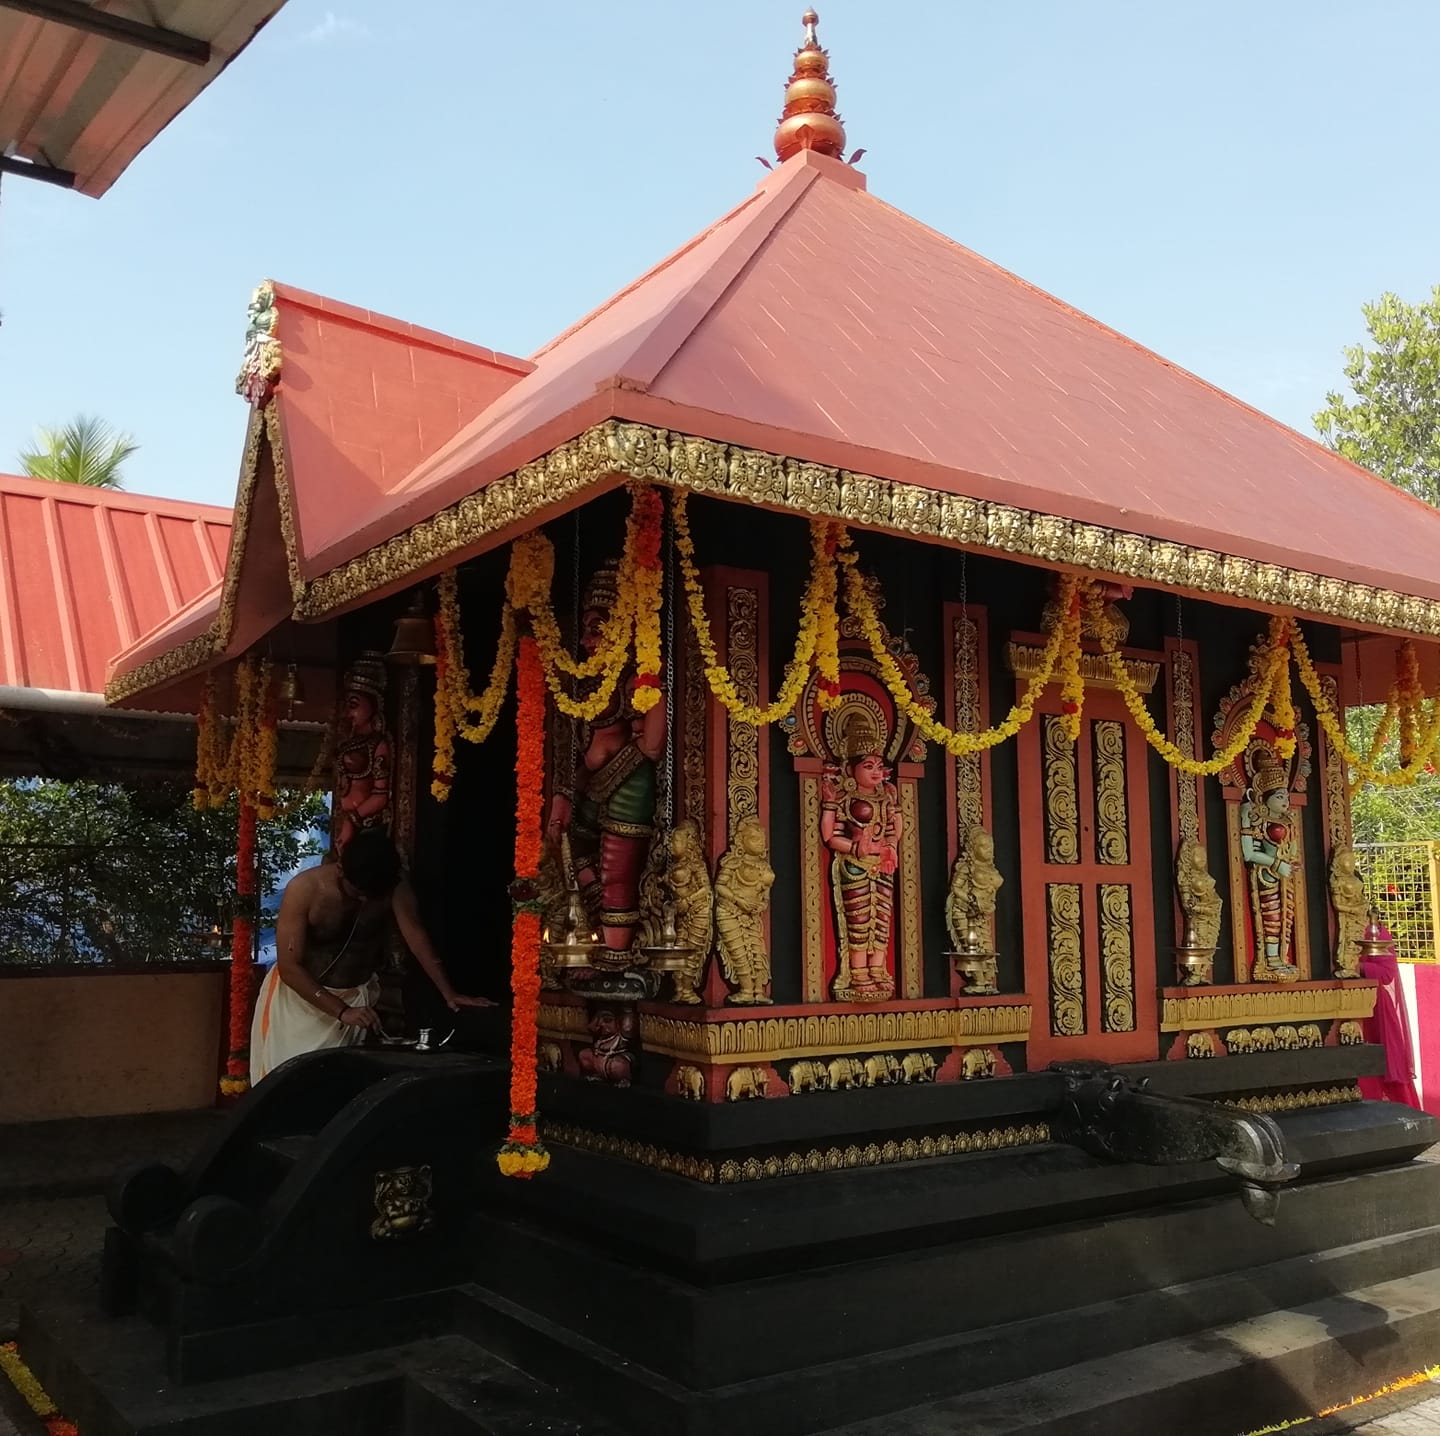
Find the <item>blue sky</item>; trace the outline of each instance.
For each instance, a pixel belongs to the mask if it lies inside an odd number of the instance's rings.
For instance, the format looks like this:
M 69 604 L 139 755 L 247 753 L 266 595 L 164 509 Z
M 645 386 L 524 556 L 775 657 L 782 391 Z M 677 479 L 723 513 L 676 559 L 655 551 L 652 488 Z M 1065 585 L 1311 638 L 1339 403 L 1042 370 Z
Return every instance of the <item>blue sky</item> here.
M 142 446 L 126 472 L 130 489 L 229 503 L 239 462 L 245 409 L 232 390 L 250 289 L 269 276 L 514 353 L 526 354 L 745 196 L 762 173 L 805 0 L 495 2 L 491 0 L 291 0 L 255 43 L 97 202 L 7 179 L 0 221 L 0 470 L 11 469 L 34 427 L 90 411 L 131 432 Z M 1419 299 L 1440 279 L 1440 195 L 1434 183 L 1433 56 L 1440 51 L 1440 8 L 1430 0 L 1221 0 L 1201 6 L 1106 0 L 960 0 L 893 6 L 870 0 L 825 0 L 818 6 L 847 127 L 875 194 L 1301 430 L 1340 376 L 1342 346 L 1362 337 L 1361 304 L 1388 289 Z

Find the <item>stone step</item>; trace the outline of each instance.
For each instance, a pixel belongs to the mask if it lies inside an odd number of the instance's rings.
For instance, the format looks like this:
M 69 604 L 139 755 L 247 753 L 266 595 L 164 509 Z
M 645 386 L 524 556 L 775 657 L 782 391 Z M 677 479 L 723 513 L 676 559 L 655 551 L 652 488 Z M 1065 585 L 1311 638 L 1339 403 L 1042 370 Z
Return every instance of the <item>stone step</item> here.
M 1167 1436 L 1228 1436 L 1297 1419 L 1374 1391 L 1433 1362 L 1440 1347 L 1440 1268 L 1431 1270 L 1147 1346 L 830 1430 L 826 1436 L 988 1436 L 1112 1436 L 1119 1432 L 1165 1432 Z

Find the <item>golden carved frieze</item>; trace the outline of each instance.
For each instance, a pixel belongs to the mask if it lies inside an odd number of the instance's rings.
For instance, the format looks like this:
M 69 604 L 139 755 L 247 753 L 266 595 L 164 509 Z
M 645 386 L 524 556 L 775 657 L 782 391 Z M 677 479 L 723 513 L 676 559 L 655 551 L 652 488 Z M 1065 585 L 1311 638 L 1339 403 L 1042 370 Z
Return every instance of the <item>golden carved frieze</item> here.
M 542 1036 L 562 1039 L 586 1037 L 588 1033 L 586 1012 L 582 1005 L 563 1003 L 541 1003 L 538 1010 L 537 1029 Z
M 1085 1008 L 1083 955 L 1081 925 L 1082 919 L 1081 890 L 1079 884 L 1051 883 L 1046 885 L 1050 992 L 1049 997 L 1051 1032 L 1056 1037 L 1080 1036 L 1085 1032 Z
M 825 995 L 824 952 L 824 885 L 820 831 L 822 804 L 819 776 L 805 775 L 800 780 L 801 827 L 800 832 L 803 966 L 804 974 L 804 999 L 808 1002 L 822 1001 Z
M 862 1010 L 853 1012 L 771 1017 L 706 1023 L 641 1011 L 640 1030 L 643 1050 L 712 1066 L 775 1060 L 918 1048 L 1023 1042 L 1029 1038 L 1031 1006 L 1018 1004 L 895 1011 Z M 545 1024 L 548 1008 L 542 1007 L 540 1027 L 548 1035 L 564 1035 Z M 577 1031 L 583 1031 L 583 1011 Z
M 920 875 L 920 831 L 917 784 L 905 779 L 900 786 L 902 825 L 900 842 L 899 903 L 899 926 L 902 993 L 905 998 L 916 999 L 922 997 L 923 977 L 921 880 Z
M 1315 1022 L 1336 1019 L 1364 1019 L 1373 1015 L 1377 989 L 1372 985 L 1350 982 L 1332 987 L 1316 988 L 1282 987 L 1271 991 L 1198 993 L 1163 997 L 1161 1031 L 1185 1031 L 1231 1025 Z
M 1011 642 L 1007 646 L 1007 666 L 1017 678 L 1030 679 L 1043 669 L 1043 648 Z M 1112 689 L 1116 686 L 1107 660 L 1102 654 L 1082 652 L 1080 668 L 1086 686 L 1102 689 Z M 1131 658 L 1125 658 L 1124 662 L 1127 674 L 1140 693 L 1148 694 L 1152 691 L 1159 676 L 1160 664 L 1154 661 Z
M 280 528 L 285 549 L 287 572 L 293 602 L 297 603 L 303 598 L 305 585 L 299 566 L 299 547 L 294 515 L 293 489 L 290 477 L 289 466 L 278 410 L 274 404 L 265 405 L 265 423 L 276 489 Z
M 962 1129 L 877 1143 L 819 1147 L 807 1150 L 714 1160 L 567 1124 L 548 1121 L 542 1124 L 545 1141 L 620 1159 L 707 1184 L 731 1184 L 941 1158 L 1049 1142 L 1049 1126 L 1042 1121 L 997 1128 Z
M 440 514 L 413 527 L 407 556 L 383 543 L 308 584 L 296 616 L 316 619 L 380 586 L 396 583 L 421 568 L 438 566 L 458 550 L 524 521 L 590 486 L 636 477 L 673 483 L 692 490 L 972 546 L 982 545 L 1018 556 L 1147 583 L 1179 587 L 1371 626 L 1388 627 L 1425 636 L 1440 636 L 1440 600 L 1407 595 L 1005 505 L 869 476 L 613 419 L 590 430 L 515 474 L 502 477 Z
M 977 732 L 982 728 L 980 705 L 980 662 L 978 626 L 972 618 L 963 615 L 955 618 L 952 627 L 953 698 L 957 731 Z M 985 825 L 982 760 L 978 753 L 952 756 L 956 785 L 957 831 L 962 834 Z
M 740 700 L 749 705 L 760 703 L 759 641 L 760 599 L 758 589 L 745 586 L 730 586 L 726 592 L 726 650 L 727 662 Z M 727 760 L 727 810 L 728 832 L 733 835 L 736 826 L 743 818 L 760 816 L 760 729 L 753 724 L 726 720 Z
M 1358 1083 L 1337 1086 L 1260 1094 L 1224 1100 L 1223 1105 L 1258 1114 L 1280 1113 L 1363 1101 Z
M 1331 852 L 1349 846 L 1351 842 L 1350 812 L 1346 770 L 1343 757 L 1326 734 L 1324 748 L 1324 765 L 1323 778 L 1328 846 Z M 1340 701 L 1338 683 L 1334 675 L 1321 676 L 1321 691 L 1333 712 L 1337 714 L 1343 727 L 1344 721 L 1344 708 Z

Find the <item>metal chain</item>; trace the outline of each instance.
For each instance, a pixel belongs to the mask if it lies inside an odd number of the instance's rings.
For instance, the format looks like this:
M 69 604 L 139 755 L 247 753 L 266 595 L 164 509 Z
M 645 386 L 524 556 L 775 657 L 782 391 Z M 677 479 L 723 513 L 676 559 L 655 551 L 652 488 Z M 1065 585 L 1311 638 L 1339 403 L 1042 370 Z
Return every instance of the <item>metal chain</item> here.
M 1178 593 L 1175 598 L 1176 616 L 1176 640 L 1183 642 L 1184 634 L 1183 599 Z

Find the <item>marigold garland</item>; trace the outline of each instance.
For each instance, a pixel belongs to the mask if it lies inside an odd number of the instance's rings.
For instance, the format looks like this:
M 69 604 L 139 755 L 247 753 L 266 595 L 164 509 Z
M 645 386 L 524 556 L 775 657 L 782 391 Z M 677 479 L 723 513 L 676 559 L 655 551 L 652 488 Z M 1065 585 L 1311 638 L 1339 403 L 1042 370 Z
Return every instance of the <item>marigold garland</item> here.
M 1061 686 L 1061 728 L 1073 744 L 1080 736 L 1085 693 L 1085 686 L 1081 660 L 1081 645 L 1083 596 L 1081 585 L 1077 584 L 1061 617 L 1062 630 L 1058 664 Z
M 688 494 L 679 490 L 671 496 L 674 539 L 691 624 L 710 691 L 733 719 L 752 726 L 764 726 L 789 716 L 799 702 L 814 666 L 820 676 L 820 706 L 831 706 L 839 697 L 839 675 L 836 558 L 839 527 L 819 520 L 811 523 L 811 569 L 801 607 L 801 617 L 793 655 L 786 665 L 775 701 L 765 706 L 748 705 L 741 697 L 732 674 L 720 661 L 705 605 L 688 516 Z
M 647 484 L 632 490 L 633 557 L 634 565 L 632 574 L 634 621 L 635 686 L 631 701 L 635 712 L 643 713 L 653 709 L 660 700 L 662 655 L 661 614 L 663 599 L 663 568 L 661 559 L 664 507 L 660 494 Z
M 1298 622 L 1291 625 L 1291 646 L 1302 683 L 1310 697 L 1320 723 L 1335 750 L 1353 771 L 1357 786 L 1367 782 L 1382 787 L 1406 786 L 1417 782 L 1440 753 L 1440 698 L 1431 699 L 1429 716 L 1422 715 L 1418 696 L 1418 673 L 1408 697 L 1404 687 L 1407 681 L 1403 673 L 1392 690 L 1382 726 L 1388 731 L 1396 714 L 1408 706 L 1411 711 L 1411 759 L 1393 771 L 1381 771 L 1375 765 L 1375 759 L 1384 742 L 1372 743 L 1370 756 L 1362 755 L 1348 743 L 1342 720 L 1327 698 Z M 1417 727 L 1423 717 L 1423 727 Z
M 540 990 L 541 915 L 538 909 L 538 884 L 543 836 L 545 720 L 545 677 L 538 643 L 528 634 L 519 640 L 516 664 L 517 711 L 516 822 L 514 861 L 512 948 L 512 1021 L 510 1119 L 508 1136 L 497 1155 L 498 1169 L 506 1176 L 528 1179 L 549 1166 L 549 1157 L 538 1134 L 536 1090 L 537 1074 L 537 1030 Z
M 1065 645 L 1078 648 L 1079 622 L 1075 602 L 1079 580 L 1068 574 L 1059 579 L 1058 618 L 1053 622 L 1038 668 L 1021 697 L 999 725 L 973 733 L 954 731 L 938 721 L 914 699 L 902 670 L 886 644 L 884 631 L 858 567 L 858 556 L 844 534 L 837 554 L 844 571 L 846 605 L 868 642 L 875 661 L 899 711 L 903 712 L 925 739 L 937 743 L 953 755 L 962 756 L 988 750 L 1016 735 L 1033 717 L 1038 700 L 1055 675 Z
M 236 906 L 232 922 L 232 942 L 228 997 L 228 1055 L 220 1086 L 222 1096 L 235 1097 L 248 1090 L 250 1028 L 254 970 L 254 912 L 256 892 L 256 806 L 243 795 L 240 802 L 235 892 Z
M 435 620 L 436 648 L 436 674 L 431 792 L 438 802 L 447 801 L 454 776 L 454 741 L 457 736 L 476 745 L 487 740 L 494 728 L 506 698 L 516 650 L 515 614 L 508 602 L 501 610 L 501 628 L 494 661 L 484 691 L 478 696 L 470 692 L 470 675 L 465 662 L 456 573 L 452 568 L 440 576 L 438 587 L 438 609 Z M 512 551 L 512 570 L 516 562 Z
M 12 1341 L 0 1344 L 0 1372 L 17 1392 L 35 1417 L 42 1423 L 47 1436 L 80 1436 L 76 1425 L 62 1417 L 53 1401 L 20 1355 L 17 1344 Z
M 1250 671 L 1255 683 L 1248 706 L 1232 739 L 1208 760 L 1195 759 L 1182 752 L 1160 732 L 1119 651 L 1113 629 L 1104 618 L 1102 598 L 1093 586 L 1086 600 L 1095 618 L 1102 654 L 1107 661 L 1112 680 L 1147 742 L 1170 766 L 1195 777 L 1216 776 L 1237 761 L 1253 739 L 1279 681 L 1286 652 L 1283 642 L 1287 620 L 1277 616 L 1272 618 L 1266 643 L 1252 653 Z

